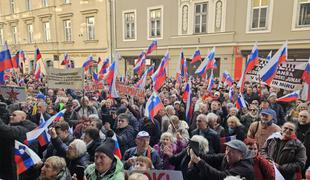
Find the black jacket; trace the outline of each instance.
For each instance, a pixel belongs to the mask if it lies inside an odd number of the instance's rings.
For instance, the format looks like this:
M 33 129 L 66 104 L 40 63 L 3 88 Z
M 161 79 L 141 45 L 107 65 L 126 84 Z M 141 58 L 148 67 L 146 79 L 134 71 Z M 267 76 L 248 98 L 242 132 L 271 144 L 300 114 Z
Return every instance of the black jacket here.
M 87 147 L 87 151 L 90 157 L 90 161 L 93 162 L 94 162 L 94 156 L 96 148 L 102 144 L 101 139 L 96 139 L 98 140 L 93 140 Z
M 77 179 L 83 179 L 84 175 L 84 171 L 86 168 L 90 163 L 89 158 L 90 158 L 88 153 L 86 151 L 86 153 L 79 157 L 75 159 L 69 160 L 67 160 L 67 166 L 69 170 L 72 175 L 75 174 L 77 175 Z
M 121 152 L 123 155 L 127 149 L 128 150 L 130 148 L 135 146 L 135 131 L 132 126 L 128 125 L 127 127 L 120 129 L 116 129 L 115 134 L 116 132 L 117 139 L 119 143 Z
M 1 119 L 0 121 L 0 163 L 0 178 L 5 179 L 9 179 L 13 180 L 17 178 L 16 171 L 16 165 L 14 161 L 15 147 L 15 140 L 17 140 L 22 143 L 23 143 L 26 138 L 26 133 L 36 128 L 36 125 L 32 122 L 28 120 L 23 121 L 19 123 L 10 125 L 6 125 Z M 36 145 L 35 145 L 31 147 L 31 148 L 36 151 Z
M 225 154 L 217 154 L 215 155 L 207 155 L 204 159 L 206 160 L 202 160 L 197 163 L 197 165 L 199 169 L 200 174 L 199 174 L 201 178 L 206 178 L 214 180 L 221 180 L 225 178 L 227 176 L 240 176 L 241 178 L 245 178 L 246 180 L 250 180 L 254 179 L 253 160 L 251 159 L 247 159 L 241 160 L 237 162 L 232 165 L 229 165 L 225 157 Z
M 48 146 L 46 150 L 46 152 L 44 156 L 44 160 L 51 156 L 59 156 L 65 158 L 66 156 L 66 150 L 67 150 L 69 145 L 74 139 L 75 138 L 71 135 L 67 135 L 69 136 L 63 141 L 58 137 L 54 139 L 52 138 L 51 137 L 51 142 Z
M 219 153 L 220 151 L 220 138 L 216 131 L 213 130 L 209 128 L 205 129 L 207 130 L 202 130 L 196 129 L 191 133 L 191 137 L 195 135 L 201 135 L 207 139 L 209 143 L 209 153 Z

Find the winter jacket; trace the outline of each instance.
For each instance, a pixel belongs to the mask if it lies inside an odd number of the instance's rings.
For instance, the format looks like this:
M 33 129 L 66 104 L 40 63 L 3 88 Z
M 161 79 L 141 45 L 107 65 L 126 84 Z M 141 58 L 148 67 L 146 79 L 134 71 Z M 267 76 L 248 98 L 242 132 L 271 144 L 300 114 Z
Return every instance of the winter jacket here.
M 238 126 L 233 129 L 233 132 L 229 132 L 228 128 L 227 130 L 226 128 L 226 136 L 234 136 L 235 134 L 236 138 L 237 139 L 243 141 L 246 137 L 246 133 L 245 128 L 242 124 L 241 126 Z
M 121 152 L 123 155 L 125 151 L 130 148 L 135 146 L 135 132 L 131 125 L 126 126 L 128 127 L 116 129 L 115 133 L 117 137 L 118 142 L 119 142 Z
M 304 175 L 306 170 L 310 165 L 310 123 L 305 125 L 298 124 L 297 130 L 296 133 L 297 137 L 304 145 L 306 149 L 307 160 L 305 166 L 305 167 L 302 174 Z
M 83 173 L 86 168 L 90 163 L 89 158 L 90 158 L 88 153 L 86 151 L 86 153 L 77 158 L 70 160 L 67 159 L 67 166 L 70 171 L 70 172 L 72 175 L 75 174 L 77 175 L 77 179 L 83 179 L 84 173 Z
M 90 157 L 90 161 L 93 162 L 94 162 L 94 156 L 96 148 L 102 144 L 102 143 L 101 139 L 95 139 L 97 140 L 93 140 L 90 144 L 87 145 L 87 151 Z
M 149 147 L 142 155 L 143 156 L 150 158 L 155 169 L 157 170 L 161 170 L 162 168 L 162 162 L 160 157 L 156 150 L 149 146 Z M 123 157 L 124 164 L 124 168 L 127 170 L 130 169 L 131 165 L 126 162 L 129 158 L 133 157 L 137 157 L 139 156 L 142 154 L 138 154 L 137 151 L 137 147 L 134 147 L 127 150 L 126 151 Z
M 219 153 L 220 151 L 220 138 L 216 131 L 210 128 L 208 128 L 204 130 L 196 129 L 193 131 L 192 132 L 191 136 L 198 135 L 200 135 L 204 137 L 208 140 L 209 144 L 209 153 L 211 154 L 215 153 Z
M 1 144 L 0 153 L 0 178 L 5 179 L 9 179 L 14 180 L 16 176 L 16 165 L 14 160 L 15 148 L 15 140 L 19 141 L 19 142 L 23 143 L 26 138 L 26 133 L 36 128 L 36 124 L 28 120 L 22 121 L 19 123 L 9 125 L 5 124 L 1 119 L 0 121 L 0 140 Z M 33 148 L 36 152 L 37 144 L 30 148 Z
M 264 145 L 261 150 L 261 154 L 266 158 L 272 160 L 279 165 L 278 168 L 281 173 L 286 180 L 296 179 L 296 176 L 301 176 L 301 170 L 303 169 L 307 159 L 305 146 L 297 139 L 285 140 L 283 140 L 279 138 L 270 138 L 272 139 L 268 139 Z
M 243 159 L 231 165 L 230 166 L 225 157 L 225 154 L 214 154 L 212 155 L 208 155 L 197 163 L 197 165 L 200 171 L 199 170 L 199 175 L 201 178 L 205 178 L 215 180 L 221 180 L 225 178 L 227 176 L 241 176 L 239 177 L 244 178 L 247 180 L 253 180 L 254 176 L 253 165 L 253 160 L 251 159 Z
M 66 156 L 66 152 L 70 143 L 74 140 L 74 137 L 72 135 L 68 135 L 66 139 L 63 142 L 59 137 L 52 139 L 54 138 L 51 138 L 51 142 L 48 146 L 45 153 L 44 157 L 45 161 L 48 157 L 53 156 L 59 156 L 65 158 Z
M 254 162 L 253 168 L 254 170 L 254 180 L 265 180 L 263 179 L 270 180 L 275 180 L 275 171 L 273 166 L 271 162 L 270 162 L 266 159 L 260 155 L 258 155 L 253 158 Z
M 105 174 L 101 176 L 96 173 L 95 164 L 95 163 L 92 164 L 88 166 L 84 172 L 85 176 L 87 179 L 88 180 L 123 180 L 125 179 L 124 175 L 124 171 L 123 164 L 118 158 L 119 157 L 114 156 L 113 163 L 112 161 L 112 166 Z

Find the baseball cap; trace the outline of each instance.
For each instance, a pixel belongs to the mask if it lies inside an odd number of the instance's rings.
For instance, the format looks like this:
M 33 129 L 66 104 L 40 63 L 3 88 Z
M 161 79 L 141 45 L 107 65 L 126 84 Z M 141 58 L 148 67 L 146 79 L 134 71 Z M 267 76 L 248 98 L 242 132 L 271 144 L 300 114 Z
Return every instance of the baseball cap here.
M 261 114 L 271 115 L 272 117 L 273 113 L 271 109 L 262 109 L 260 113 Z
M 239 140 L 232 140 L 226 143 L 225 144 L 231 148 L 239 151 L 242 153 L 244 159 L 252 158 L 253 156 L 253 155 L 248 149 L 245 143 Z
M 140 131 L 137 135 L 136 137 L 137 139 L 140 138 L 149 138 L 150 136 L 148 132 L 144 131 Z

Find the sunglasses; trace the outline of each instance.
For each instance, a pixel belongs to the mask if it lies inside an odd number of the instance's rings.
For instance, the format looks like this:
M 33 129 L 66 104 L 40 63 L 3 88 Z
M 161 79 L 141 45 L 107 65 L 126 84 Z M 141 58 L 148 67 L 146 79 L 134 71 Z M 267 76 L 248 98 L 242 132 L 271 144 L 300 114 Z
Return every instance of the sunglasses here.
M 294 131 L 294 129 L 286 127 L 282 127 L 284 128 L 284 130 Z

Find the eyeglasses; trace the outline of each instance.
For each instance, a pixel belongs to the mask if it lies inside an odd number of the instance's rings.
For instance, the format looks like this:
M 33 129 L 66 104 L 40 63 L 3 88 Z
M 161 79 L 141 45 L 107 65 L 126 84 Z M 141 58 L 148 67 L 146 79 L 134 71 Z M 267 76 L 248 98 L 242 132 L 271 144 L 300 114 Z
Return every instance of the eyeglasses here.
M 288 127 L 284 127 L 283 126 L 284 130 L 294 131 L 294 129 Z

